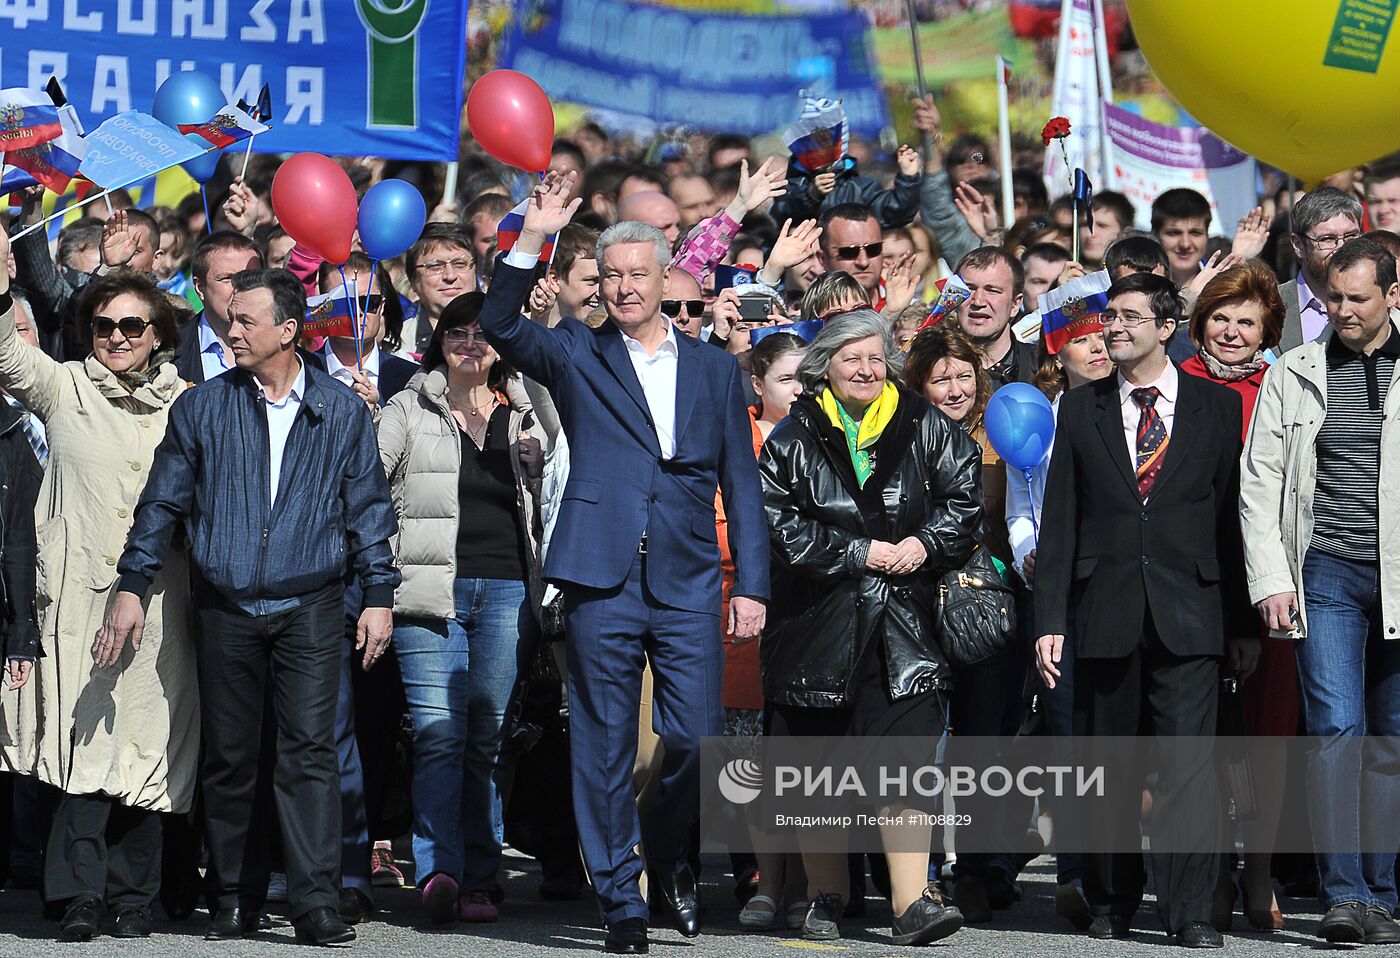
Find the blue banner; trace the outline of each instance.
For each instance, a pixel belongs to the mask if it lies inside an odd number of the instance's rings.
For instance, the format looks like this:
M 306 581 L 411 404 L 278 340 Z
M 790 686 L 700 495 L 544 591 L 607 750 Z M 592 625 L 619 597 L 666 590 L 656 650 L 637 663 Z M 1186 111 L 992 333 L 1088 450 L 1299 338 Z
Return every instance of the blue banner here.
M 370 155 L 409 160 L 449 160 L 457 157 L 465 51 L 465 24 L 468 0 L 0 0 L 0 86 L 39 89 L 55 74 L 89 130 L 118 112 L 150 110 L 156 89 L 173 70 L 196 69 L 218 82 L 229 101 L 255 102 L 264 83 L 271 85 L 273 129 L 255 138 L 257 152 L 312 151 L 335 155 Z
M 859 11 L 772 16 L 704 12 L 629 0 L 533 0 L 522 5 L 508 32 L 500 65 L 531 75 L 552 98 L 669 124 L 745 134 L 772 133 L 790 124 L 801 112 L 800 89 L 842 101 L 852 129 L 872 137 L 889 124 L 888 109 L 869 55 L 867 21 Z

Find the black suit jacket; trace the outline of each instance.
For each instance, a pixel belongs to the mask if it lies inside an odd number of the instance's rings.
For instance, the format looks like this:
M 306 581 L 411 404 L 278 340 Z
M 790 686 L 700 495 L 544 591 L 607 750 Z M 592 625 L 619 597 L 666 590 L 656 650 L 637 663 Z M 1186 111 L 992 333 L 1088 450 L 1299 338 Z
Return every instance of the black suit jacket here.
M 381 407 L 385 406 L 392 397 L 406 388 L 413 376 L 422 371 L 421 365 L 381 351 L 378 387 Z
M 199 342 L 199 325 L 203 315 L 202 310 L 180 325 L 178 329 L 179 337 L 174 360 L 179 376 L 187 382 L 197 386 L 205 381 Z M 301 359 L 318 369 L 324 371 L 326 367 L 324 357 L 298 347 L 298 353 Z
M 1061 401 L 1042 514 L 1034 594 L 1036 635 L 1071 634 L 1078 658 L 1115 658 L 1129 656 L 1140 643 L 1149 613 L 1166 649 L 1180 656 L 1223 655 L 1225 638 L 1255 636 L 1258 623 L 1248 603 L 1238 511 L 1242 410 L 1240 397 L 1232 390 L 1197 377 L 1179 373 L 1178 399 L 1165 459 L 1146 505 L 1138 494 L 1135 465 L 1124 434 L 1116 375 L 1068 392 Z

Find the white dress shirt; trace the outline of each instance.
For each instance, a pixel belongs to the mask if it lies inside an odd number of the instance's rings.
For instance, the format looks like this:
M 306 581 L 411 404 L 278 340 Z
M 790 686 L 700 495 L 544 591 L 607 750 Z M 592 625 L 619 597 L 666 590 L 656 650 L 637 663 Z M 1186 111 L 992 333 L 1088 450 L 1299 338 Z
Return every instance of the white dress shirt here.
M 277 496 L 285 447 L 288 437 L 301 406 L 305 390 L 306 374 L 304 365 L 299 362 L 299 373 L 288 395 L 278 402 L 269 401 L 264 385 L 255 379 L 259 388 L 259 399 L 264 403 L 269 433 L 271 505 L 275 505 Z
M 1122 418 L 1131 465 L 1136 473 L 1137 435 L 1142 409 L 1133 399 L 1131 394 L 1135 389 L 1154 387 L 1160 392 L 1154 407 L 1162 421 L 1169 440 L 1172 433 L 1175 406 L 1177 401 L 1179 378 L 1175 364 L 1168 360 L 1162 373 L 1155 381 L 1140 387 L 1127 382 L 1120 372 L 1115 374 L 1118 380 Z
M 199 340 L 201 364 L 205 381 L 209 381 L 234 367 L 227 359 L 224 347 L 202 312 L 197 327 Z
M 622 333 L 631 362 L 641 384 L 657 436 L 663 460 L 670 460 L 675 454 L 675 421 L 678 357 L 678 344 L 674 327 L 663 318 L 667 330 L 665 339 L 650 357 L 640 342 Z M 537 254 L 527 254 L 513 249 L 504 256 L 504 263 L 522 269 L 533 269 L 539 258 Z
M 333 378 L 353 388 L 355 368 L 343 365 L 335 354 L 328 340 L 322 351 L 326 364 L 326 370 Z M 380 365 L 380 353 L 375 343 L 367 340 L 364 344 L 361 365 L 364 373 L 370 384 L 377 390 L 378 388 Z M 386 401 L 388 397 L 381 396 L 381 402 Z
M 1053 434 L 1051 444 L 1040 462 L 1031 468 L 1029 483 L 1025 472 L 1009 464 L 1006 465 L 1007 481 L 1005 508 L 1010 543 L 1013 553 L 1013 568 L 1025 581 L 1024 562 L 1030 552 L 1038 548 L 1038 532 L 1043 516 L 1043 500 L 1054 443 Z M 1057 424 L 1061 393 L 1051 404 L 1052 416 Z

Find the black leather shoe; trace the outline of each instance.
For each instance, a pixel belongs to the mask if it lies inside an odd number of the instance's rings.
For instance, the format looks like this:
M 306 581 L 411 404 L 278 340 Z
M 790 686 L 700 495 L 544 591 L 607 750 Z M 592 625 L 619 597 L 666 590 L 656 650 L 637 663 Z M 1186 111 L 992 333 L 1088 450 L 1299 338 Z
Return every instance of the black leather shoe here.
M 1379 944 L 1393 944 L 1400 943 L 1400 926 L 1386 909 L 1373 905 L 1368 908 L 1363 918 L 1364 938 L 1364 943 L 1368 945 Z
M 1087 930 L 1088 937 L 1105 940 L 1110 939 L 1125 939 L 1130 936 L 1131 920 L 1130 916 L 1116 915 L 1100 915 L 1094 916 Z
M 87 896 L 74 899 L 66 909 L 59 928 L 59 940 L 70 942 L 91 940 L 99 934 L 99 916 L 101 901 L 96 897 Z
M 314 909 L 293 921 L 296 941 L 302 944 L 326 945 L 345 944 L 356 939 L 356 931 L 336 914 L 336 910 L 328 906 L 322 906 Z
M 653 916 L 658 912 L 669 917 L 684 937 L 695 938 L 700 932 L 700 910 L 698 894 L 693 874 L 688 866 L 683 866 L 674 873 L 664 869 L 652 871 L 650 879 Z
M 1318 936 L 1327 941 L 1334 943 L 1362 943 L 1365 937 L 1365 927 L 1364 920 L 1366 909 L 1361 902 L 1342 902 L 1329 909 L 1318 926 Z
M 149 910 L 142 908 L 126 908 L 119 910 L 115 918 L 112 933 L 114 937 L 123 938 L 147 938 L 153 933 L 154 927 Z
M 1192 948 L 1222 948 L 1224 944 L 1222 935 L 1209 922 L 1197 921 L 1188 923 L 1175 934 L 1175 942 L 1178 946 Z
M 192 916 L 198 907 L 202 891 L 202 880 L 196 870 L 187 876 L 178 878 L 173 875 L 163 875 L 160 890 L 160 901 L 168 919 L 176 922 L 183 921 Z
M 260 912 L 247 911 L 239 905 L 220 907 L 211 920 L 203 938 L 210 941 L 237 940 L 259 929 L 271 927 L 270 920 L 266 926 L 262 924 L 263 917 Z
M 355 925 L 370 920 L 375 910 L 374 904 L 368 896 L 358 889 L 352 888 L 342 888 L 340 892 L 338 912 L 341 919 L 349 925 Z
M 604 944 L 607 953 L 635 955 L 648 953 L 647 922 L 640 918 L 626 918 L 609 927 Z

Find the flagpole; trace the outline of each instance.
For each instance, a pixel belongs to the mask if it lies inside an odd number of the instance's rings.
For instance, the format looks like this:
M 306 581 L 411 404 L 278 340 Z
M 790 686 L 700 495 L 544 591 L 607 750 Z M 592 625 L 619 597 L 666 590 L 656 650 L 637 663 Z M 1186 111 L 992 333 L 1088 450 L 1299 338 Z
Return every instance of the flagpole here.
M 441 205 L 446 206 L 455 206 L 456 185 L 459 171 L 459 162 L 455 159 L 447 163 Z
M 250 160 L 252 147 L 256 134 L 249 136 L 246 150 L 239 177 L 240 182 L 245 181 L 246 177 L 246 173 Z
M 1002 206 L 1003 210 L 1002 221 L 1005 228 L 1009 230 L 1013 223 L 1014 199 L 1012 177 L 1012 160 L 1011 137 L 1009 114 L 1009 94 L 1006 74 L 1007 69 L 1004 57 L 997 55 L 996 60 L 1000 154 Z
M 1055 68 L 1052 88 L 1051 111 L 1058 110 L 1063 102 L 1069 62 L 1070 25 L 1073 14 L 1073 0 L 1062 0 L 1056 50 Z M 1057 156 L 1054 151 L 1047 150 L 1044 175 L 1052 200 L 1058 193 L 1058 187 L 1052 185 L 1051 173 Z M 1067 168 L 1066 173 L 1072 177 L 1072 168 Z
M 917 96 L 922 101 L 927 94 L 927 89 L 922 64 L 920 43 L 917 30 L 918 25 L 916 13 L 915 0 L 907 0 L 907 13 L 915 71 Z M 922 136 L 923 160 L 927 164 L 934 154 L 934 146 L 932 134 L 925 131 Z
M 41 228 L 50 222 L 101 198 L 107 197 L 114 190 L 110 188 L 100 193 L 91 196 L 77 203 L 56 211 L 38 222 L 24 229 L 10 237 L 11 243 Z
M 1106 105 L 1114 102 L 1105 23 L 1102 0 L 1092 0 L 1092 9 L 1094 21 L 1094 38 L 1095 58 L 1099 81 L 1100 147 L 1102 158 L 1101 176 L 1104 188 L 1116 190 L 1117 184 L 1113 164 L 1113 146 L 1108 127 Z

